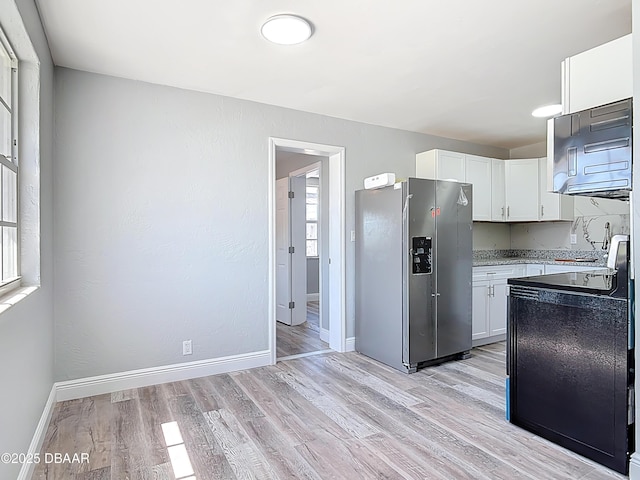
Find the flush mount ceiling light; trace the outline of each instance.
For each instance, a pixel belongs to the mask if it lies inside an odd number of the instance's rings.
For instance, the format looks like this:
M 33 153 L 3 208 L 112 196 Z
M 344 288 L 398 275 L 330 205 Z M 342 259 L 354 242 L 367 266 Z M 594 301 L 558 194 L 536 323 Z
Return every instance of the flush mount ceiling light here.
M 261 31 L 262 35 L 268 40 L 274 43 L 282 45 L 292 45 L 300 43 L 307 40 L 312 35 L 312 28 L 310 23 L 305 19 L 296 15 L 286 14 L 271 16 L 262 26 Z
M 532 112 L 532 116 L 542 118 L 547 117 L 551 117 L 560 114 L 562 111 L 562 105 L 558 104 L 551 104 L 553 105 L 548 105 L 537 108 Z

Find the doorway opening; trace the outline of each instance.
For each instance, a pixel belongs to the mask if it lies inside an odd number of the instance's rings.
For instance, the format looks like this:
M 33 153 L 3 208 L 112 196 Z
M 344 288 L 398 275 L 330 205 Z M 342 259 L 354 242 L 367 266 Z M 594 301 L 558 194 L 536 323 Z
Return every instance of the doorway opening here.
M 320 189 L 321 171 L 321 161 L 327 158 L 313 155 L 276 151 L 276 354 L 277 360 L 296 358 L 328 351 L 329 330 L 326 322 L 321 322 L 324 313 L 320 277 L 320 265 L 326 257 L 326 250 L 322 247 L 326 242 L 322 234 L 325 230 L 322 213 L 326 208 L 326 201 Z
M 297 324 L 309 323 L 303 328 L 311 326 L 315 315 L 317 319 L 317 334 L 315 340 L 318 345 L 342 352 L 346 350 L 345 303 L 345 291 L 344 166 L 345 148 L 286 139 L 270 138 L 269 160 L 270 172 L 269 185 L 270 237 L 269 282 L 270 299 L 269 320 L 269 345 L 273 364 L 282 356 L 290 357 L 277 343 L 278 332 L 285 328 L 291 333 Z M 305 206 L 302 214 L 298 216 L 298 228 L 302 224 L 303 242 L 298 259 L 298 266 L 303 261 L 305 268 L 304 280 L 300 280 L 300 272 L 293 284 L 289 283 L 295 276 L 285 280 L 281 237 L 283 236 L 282 183 L 299 184 L 301 177 L 310 187 L 310 202 L 313 206 L 314 189 L 318 194 L 318 214 L 315 226 L 306 217 L 306 189 L 303 195 Z M 306 266 L 308 262 L 312 269 L 314 260 L 318 268 L 318 285 L 317 300 L 312 294 L 307 299 L 307 285 Z M 304 283 L 304 297 L 298 296 L 297 307 L 303 306 L 295 315 L 287 317 L 285 306 L 290 305 L 295 309 L 296 302 L 287 299 L 282 294 L 284 284 L 293 293 Z M 293 356 L 305 356 L 313 352 L 305 352 Z M 306 255 L 307 251 L 317 255 Z

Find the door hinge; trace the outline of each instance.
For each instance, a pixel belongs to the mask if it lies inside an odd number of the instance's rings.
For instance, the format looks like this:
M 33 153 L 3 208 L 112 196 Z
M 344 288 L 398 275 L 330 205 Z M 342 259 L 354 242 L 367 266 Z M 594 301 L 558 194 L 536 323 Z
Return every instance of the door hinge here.
M 290 254 L 296 253 L 295 252 L 295 247 L 291 246 L 290 245 L 288 252 Z
M 291 301 L 289 303 L 289 309 L 294 309 L 295 307 L 295 302 Z
M 295 195 L 293 191 L 289 191 L 288 194 L 288 198 L 293 199 L 291 198 L 295 198 Z

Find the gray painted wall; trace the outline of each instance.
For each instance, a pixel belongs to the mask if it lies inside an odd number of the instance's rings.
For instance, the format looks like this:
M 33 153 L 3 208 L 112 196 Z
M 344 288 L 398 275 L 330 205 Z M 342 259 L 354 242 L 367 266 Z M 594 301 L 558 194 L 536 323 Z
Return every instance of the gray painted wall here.
M 539 158 L 547 156 L 547 145 L 545 141 L 529 145 L 516 148 L 510 150 L 509 159 L 531 158 Z M 544 124 L 543 131 L 546 131 L 546 119 Z
M 315 294 L 319 293 L 319 257 L 313 257 L 311 258 L 307 258 L 307 294 Z
M 12 42 L 18 56 L 24 59 L 37 53 L 40 64 L 39 105 L 40 141 L 34 135 L 38 121 L 37 106 L 22 109 L 19 128 L 20 137 L 21 187 L 20 207 L 23 224 L 23 275 L 30 284 L 42 284 L 38 290 L 0 315 L 0 437 L 0 452 L 27 452 L 53 383 L 53 326 L 52 303 L 53 280 L 52 257 L 52 208 L 53 68 L 46 39 L 33 0 L 3 1 L 1 2 L 2 25 Z M 29 77 L 37 79 L 37 66 L 35 60 L 30 60 L 20 66 L 23 73 L 20 79 L 20 101 L 37 93 L 37 84 L 30 81 Z M 0 463 L 0 479 L 17 478 L 21 465 Z M 16 41 L 18 37 L 26 38 L 27 34 L 32 44 Z M 40 181 L 39 197 L 37 185 Z
M 505 158 L 507 151 L 425 135 L 385 128 L 219 96 L 58 68 L 56 74 L 55 262 L 56 380 L 65 380 L 128 370 L 264 350 L 268 348 L 268 205 L 268 138 L 272 136 L 346 147 L 346 230 L 354 229 L 354 191 L 362 186 L 363 178 L 389 170 L 404 178 L 415 173 L 415 154 L 434 147 Z M 354 244 L 346 242 L 347 336 L 354 335 Z M 181 355 L 181 341 L 192 338 L 194 355 L 186 358 Z

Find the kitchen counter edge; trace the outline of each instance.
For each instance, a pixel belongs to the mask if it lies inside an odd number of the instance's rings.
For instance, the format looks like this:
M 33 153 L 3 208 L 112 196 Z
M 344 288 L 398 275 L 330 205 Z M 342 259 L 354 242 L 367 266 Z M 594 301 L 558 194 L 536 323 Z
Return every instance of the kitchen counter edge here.
M 510 258 L 498 258 L 478 260 L 473 260 L 472 266 L 475 267 L 522 264 L 534 264 L 555 265 L 578 266 L 598 268 L 606 268 L 606 263 L 604 260 L 600 262 L 583 262 L 561 261 L 557 261 L 552 259 L 530 258 L 518 258 L 512 257 Z

